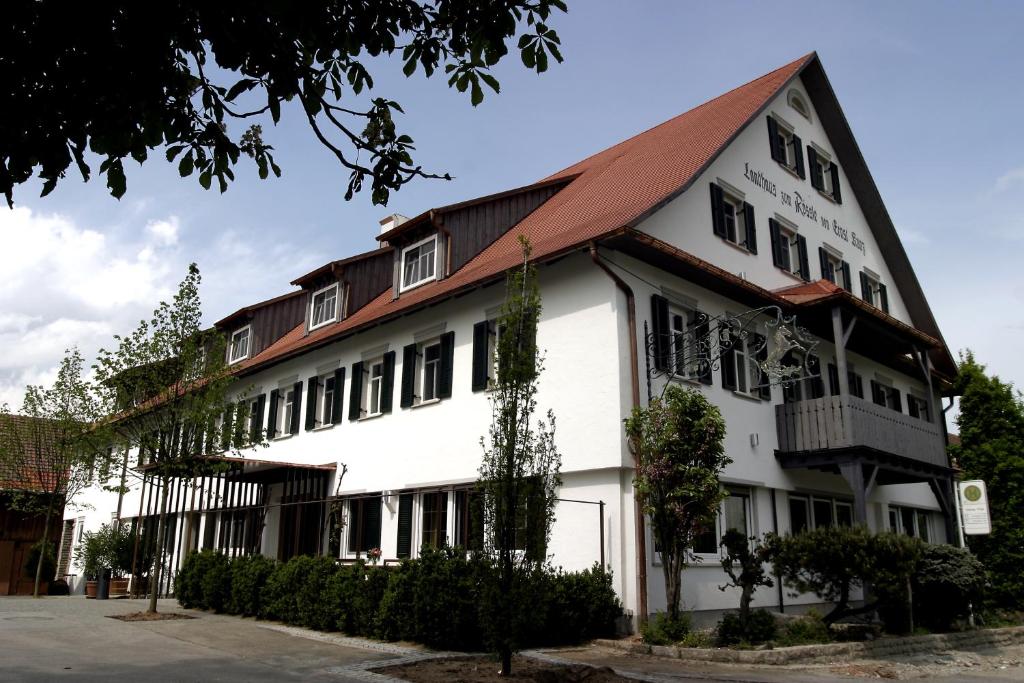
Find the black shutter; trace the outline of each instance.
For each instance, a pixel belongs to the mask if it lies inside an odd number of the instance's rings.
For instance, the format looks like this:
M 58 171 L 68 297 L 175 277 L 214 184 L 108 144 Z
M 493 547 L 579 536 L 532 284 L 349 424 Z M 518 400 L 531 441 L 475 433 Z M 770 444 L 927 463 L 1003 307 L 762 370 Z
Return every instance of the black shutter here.
M 803 148 L 801 139 L 797 136 L 793 134 L 793 149 L 795 157 L 795 170 L 801 179 L 805 179 L 806 177 L 805 165 L 803 155 Z
M 723 204 L 724 200 L 722 188 L 714 183 L 710 183 L 710 189 L 711 205 L 713 228 L 713 233 L 718 236 L 725 238 L 727 235 L 723 210 Z
M 742 343 L 740 339 L 732 336 L 731 332 L 727 332 L 723 335 L 719 330 L 719 338 L 723 340 L 727 338 L 728 347 L 722 355 L 722 360 L 721 364 L 722 372 L 722 386 L 726 389 L 736 390 L 737 386 L 736 366 L 735 357 L 735 348 L 733 345 L 737 343 Z
M 488 352 L 490 329 L 490 324 L 487 320 L 474 324 L 473 330 L 472 385 L 472 392 L 486 390 L 490 371 L 488 364 Z
M 669 370 L 670 340 L 668 305 L 666 297 L 655 294 L 651 296 L 652 310 L 652 324 L 654 364 L 656 369 L 660 371 L 665 371 Z
M 871 294 L 871 289 L 870 280 L 862 270 L 859 274 L 861 289 L 861 295 L 863 300 L 873 303 Z
M 362 516 L 360 511 L 362 507 L 363 501 L 356 499 L 352 499 L 348 501 L 349 517 L 347 521 L 348 531 L 348 550 L 352 553 L 359 552 L 361 549 L 359 542 L 362 529 Z
M 230 402 L 224 412 L 224 418 L 220 424 L 220 451 L 226 451 L 231 444 L 231 423 L 234 416 L 234 405 Z
M 364 381 L 364 363 L 360 361 L 353 364 L 352 371 L 349 412 L 348 417 L 351 422 L 360 418 L 361 410 L 362 396 Z
M 828 253 L 823 247 L 819 247 L 819 257 L 821 272 L 821 278 L 834 282 L 835 278 L 834 270 L 830 261 Z
M 830 395 L 835 396 L 839 395 L 840 391 L 838 369 L 835 364 L 830 363 L 828 366 L 829 390 Z
M 799 260 L 799 275 L 806 281 L 810 281 L 810 274 L 808 253 L 806 241 L 805 237 L 801 235 L 796 235 Z
M 820 181 L 821 175 L 819 171 L 820 163 L 819 163 L 816 150 L 812 147 L 808 147 L 807 151 L 810 175 L 810 180 L 812 187 L 818 190 L 823 190 Z
M 381 394 L 381 413 L 388 413 L 392 412 L 393 395 L 395 372 L 396 352 L 391 351 L 384 353 L 383 360 L 383 374 Z
M 753 254 L 757 254 L 756 228 L 754 210 L 753 206 L 745 202 L 743 203 L 746 249 Z
M 302 404 L 302 381 L 293 383 L 293 403 L 291 417 L 291 421 L 289 427 L 289 433 L 293 435 L 298 434 L 299 430 Z
M 307 393 L 305 423 L 305 431 L 312 431 L 316 426 L 316 414 L 317 394 L 319 387 L 319 379 L 317 376 L 309 377 L 307 384 Z
M 452 394 L 453 380 L 454 348 L 454 341 L 455 335 L 454 331 L 450 331 L 441 336 L 440 380 L 438 394 L 439 398 L 450 398 Z
M 894 406 L 894 410 L 902 413 L 902 402 L 901 393 L 896 388 L 891 389 L 893 400 Z
M 754 346 L 759 349 L 756 353 L 755 358 L 761 368 L 767 360 L 768 356 L 767 340 L 765 336 L 760 334 L 753 334 Z M 758 384 L 757 393 L 762 400 L 771 400 L 771 393 L 770 380 L 764 372 L 759 370 L 757 374 L 758 380 Z
M 397 541 L 397 550 L 396 554 L 398 558 L 409 558 L 411 555 L 412 531 L 412 517 L 413 493 L 404 493 L 399 496 Z
M 343 393 L 346 370 L 342 367 L 334 370 L 334 387 L 332 413 L 332 424 L 340 424 L 342 420 L 343 402 Z
M 708 315 L 699 311 L 694 311 L 693 319 L 697 345 L 697 357 L 693 362 L 697 370 L 699 381 L 706 385 L 712 385 L 712 365 L 709 358 L 710 348 L 710 324 Z
M 258 398 L 255 404 L 253 417 L 250 430 L 250 440 L 254 443 L 262 440 L 263 424 L 263 417 L 267 398 L 266 394 L 261 394 Z
M 917 400 L 912 397 L 908 397 L 908 413 L 911 417 L 918 418 L 920 417 Z
M 852 279 L 850 267 L 848 262 L 844 261 L 843 260 L 841 268 L 843 276 L 843 287 L 848 291 L 853 292 Z
M 879 284 L 879 291 L 880 307 L 884 313 L 889 313 L 889 305 L 886 286 L 883 284 Z
M 403 349 L 403 361 L 401 378 L 400 401 L 400 407 L 405 408 L 411 407 L 414 402 L 415 375 L 417 351 L 417 344 L 408 344 Z
M 784 261 L 783 253 L 782 240 L 779 223 L 770 217 L 768 221 L 773 261 L 774 265 L 781 268 L 789 269 Z
M 270 393 L 267 428 L 267 439 L 274 439 L 277 433 L 277 420 L 279 400 L 279 390 L 274 388 Z
M 838 167 L 834 162 L 831 165 L 830 169 L 832 184 L 832 198 L 838 203 L 842 203 Z
M 771 116 L 767 116 L 767 122 L 769 137 L 771 158 L 776 161 L 782 163 L 785 158 L 779 145 L 778 126 L 776 120 Z

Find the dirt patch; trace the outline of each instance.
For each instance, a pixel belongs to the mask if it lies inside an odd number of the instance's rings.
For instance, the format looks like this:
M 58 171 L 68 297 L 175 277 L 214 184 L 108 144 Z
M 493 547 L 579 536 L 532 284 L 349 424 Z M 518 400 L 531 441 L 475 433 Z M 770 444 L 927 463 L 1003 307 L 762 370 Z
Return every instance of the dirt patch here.
M 505 683 L 509 681 L 530 681 L 538 683 L 608 683 L 631 682 L 634 680 L 617 675 L 611 668 L 582 665 L 561 665 L 520 657 L 513 657 L 512 676 L 504 677 L 498 676 L 499 664 L 489 657 L 464 657 L 460 658 L 434 659 L 414 663 L 375 669 L 377 672 L 417 683 Z
M 195 619 L 196 617 L 182 613 L 172 612 L 160 612 L 156 613 L 144 612 L 135 612 L 131 613 L 116 615 L 106 615 L 110 618 L 130 622 L 143 622 L 172 620 Z

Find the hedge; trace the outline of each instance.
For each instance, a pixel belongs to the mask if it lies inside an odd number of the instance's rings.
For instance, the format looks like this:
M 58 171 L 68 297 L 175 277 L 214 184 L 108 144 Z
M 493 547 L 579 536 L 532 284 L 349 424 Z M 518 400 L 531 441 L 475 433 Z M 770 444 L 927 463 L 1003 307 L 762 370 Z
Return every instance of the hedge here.
M 476 651 L 489 647 L 489 598 L 495 585 L 493 568 L 483 559 L 469 557 L 460 549 L 424 549 L 420 557 L 387 569 L 358 562 L 342 566 L 330 558 L 300 556 L 283 563 L 259 556 L 230 559 L 211 550 L 190 554 L 176 576 L 176 597 L 182 606 L 274 620 L 326 631 L 339 630 L 349 635 L 417 642 L 438 649 Z M 614 592 L 611 574 L 597 566 L 575 573 L 549 567 L 518 582 L 530 595 L 522 603 L 520 647 L 565 645 L 613 635 L 617 618 L 622 614 L 621 604 Z

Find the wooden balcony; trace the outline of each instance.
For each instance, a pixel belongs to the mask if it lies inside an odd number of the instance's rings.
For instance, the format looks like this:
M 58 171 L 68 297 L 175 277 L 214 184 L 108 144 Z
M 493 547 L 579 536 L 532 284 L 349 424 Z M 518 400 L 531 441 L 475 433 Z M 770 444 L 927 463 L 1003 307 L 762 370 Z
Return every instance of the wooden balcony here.
M 776 406 L 776 417 L 780 453 L 798 453 L 817 452 L 836 449 L 868 449 L 944 468 L 949 468 L 943 436 L 938 425 L 903 414 L 863 399 L 851 396 L 844 400 L 836 396 L 794 402 Z

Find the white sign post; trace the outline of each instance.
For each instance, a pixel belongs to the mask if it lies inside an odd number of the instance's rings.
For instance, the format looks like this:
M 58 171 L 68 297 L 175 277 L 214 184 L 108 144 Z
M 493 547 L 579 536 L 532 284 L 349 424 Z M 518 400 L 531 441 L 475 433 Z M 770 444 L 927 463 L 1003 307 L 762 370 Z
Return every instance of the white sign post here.
M 985 482 L 981 480 L 971 480 L 958 482 L 958 493 L 961 510 L 963 532 L 968 535 L 985 535 L 991 533 L 991 523 Z

